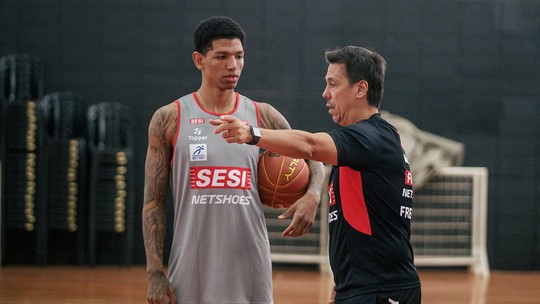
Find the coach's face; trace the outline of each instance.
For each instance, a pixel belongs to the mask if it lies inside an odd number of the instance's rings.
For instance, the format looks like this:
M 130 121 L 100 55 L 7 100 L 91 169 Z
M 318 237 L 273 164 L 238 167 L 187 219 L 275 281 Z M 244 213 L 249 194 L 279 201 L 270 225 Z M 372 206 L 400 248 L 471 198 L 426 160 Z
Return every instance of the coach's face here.
M 352 84 L 349 81 L 347 76 L 345 64 L 329 64 L 325 78 L 326 82 L 326 86 L 322 96 L 327 101 L 326 106 L 334 122 L 340 125 L 344 126 L 352 124 L 358 121 L 358 108 L 359 102 L 358 98 L 359 86 L 362 81 Z
M 196 67 L 202 72 L 203 82 L 205 82 L 212 86 L 214 86 L 224 90 L 229 89 L 233 89 L 237 86 L 244 64 L 244 52 L 242 44 L 239 39 L 218 39 L 213 41 L 211 50 L 210 49 L 205 56 L 197 52 L 194 53 L 194 59 Z

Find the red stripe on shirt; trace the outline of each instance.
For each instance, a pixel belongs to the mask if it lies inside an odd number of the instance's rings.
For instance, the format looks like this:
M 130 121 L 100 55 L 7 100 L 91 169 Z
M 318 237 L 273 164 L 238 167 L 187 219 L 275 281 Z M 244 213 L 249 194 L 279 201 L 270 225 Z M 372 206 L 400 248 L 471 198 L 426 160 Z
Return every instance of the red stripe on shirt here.
M 361 173 L 348 167 L 340 167 L 339 170 L 340 192 L 343 215 L 347 222 L 355 229 L 360 232 L 368 235 L 372 235 L 369 216 L 364 198 Z

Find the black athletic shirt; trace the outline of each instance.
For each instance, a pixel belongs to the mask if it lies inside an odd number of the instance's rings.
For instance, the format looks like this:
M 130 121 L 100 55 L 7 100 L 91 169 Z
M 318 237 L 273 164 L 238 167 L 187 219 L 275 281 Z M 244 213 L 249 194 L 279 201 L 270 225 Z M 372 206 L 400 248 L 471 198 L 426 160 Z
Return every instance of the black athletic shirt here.
M 395 128 L 382 118 L 378 113 L 368 119 L 329 132 L 337 147 L 338 165 L 333 167 L 330 179 L 329 191 L 330 197 L 329 220 L 329 231 L 330 235 L 329 250 L 330 262 L 334 276 L 336 299 L 343 299 L 360 294 L 381 291 L 399 290 L 420 287 L 420 281 L 413 259 L 413 252 L 410 243 L 410 222 L 412 215 L 412 178 L 408 161 Z

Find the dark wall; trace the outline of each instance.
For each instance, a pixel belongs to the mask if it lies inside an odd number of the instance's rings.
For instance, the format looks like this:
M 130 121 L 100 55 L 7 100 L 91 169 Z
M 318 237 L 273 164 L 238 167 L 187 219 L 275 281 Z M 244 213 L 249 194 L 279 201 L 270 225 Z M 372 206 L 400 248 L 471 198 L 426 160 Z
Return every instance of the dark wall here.
M 405 117 L 424 130 L 465 143 L 466 147 L 465 166 L 487 166 L 489 173 L 488 252 L 492 269 L 540 269 L 540 20 L 540 2 L 528 0 L 460 1 L 423 0 L 411 1 L 280 1 L 251 1 L 106 0 L 94 1 L 52 0 L 0 0 L 0 56 L 26 52 L 42 59 L 45 66 L 45 92 L 70 91 L 83 95 L 86 103 L 119 102 L 134 108 L 136 125 L 134 130 L 137 167 L 136 241 L 135 262 L 145 262 L 139 223 L 142 200 L 143 167 L 147 141 L 146 129 L 153 112 L 159 107 L 198 88 L 200 77 L 191 60 L 193 29 L 200 20 L 212 15 L 227 15 L 239 21 L 248 33 L 246 44 L 246 64 L 238 91 L 256 100 L 270 102 L 288 118 L 293 127 L 313 131 L 328 130 L 334 126 L 326 111 L 321 97 L 326 69 L 323 54 L 324 49 L 350 44 L 372 47 L 387 58 L 388 68 L 383 109 Z

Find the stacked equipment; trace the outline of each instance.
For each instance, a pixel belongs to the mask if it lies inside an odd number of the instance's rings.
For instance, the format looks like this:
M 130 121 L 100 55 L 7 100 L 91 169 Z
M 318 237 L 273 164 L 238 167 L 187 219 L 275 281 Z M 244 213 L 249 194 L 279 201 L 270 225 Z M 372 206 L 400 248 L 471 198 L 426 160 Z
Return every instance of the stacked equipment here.
M 0 60 L 0 65 L 1 135 L 2 191 L 2 254 L 2 260 L 8 259 L 17 262 L 31 262 L 42 264 L 46 262 L 47 258 L 46 211 L 46 189 L 42 177 L 45 172 L 45 166 L 43 133 L 40 125 L 41 119 L 38 107 L 38 101 L 43 91 L 43 71 L 41 60 L 28 54 L 4 56 Z
M 59 92 L 46 95 L 39 103 L 42 115 L 44 131 L 46 135 L 47 163 L 46 183 L 48 191 L 47 201 L 48 209 L 47 220 L 49 248 L 54 250 L 54 255 L 49 255 L 49 262 L 67 262 L 83 264 L 85 259 L 84 255 L 86 224 L 86 174 L 87 160 L 85 132 L 85 120 L 86 108 L 83 103 L 82 97 L 71 92 Z
M 82 97 L 71 92 L 57 92 L 43 96 L 43 66 L 38 58 L 25 54 L 0 57 L 0 220 L 1 242 L 0 263 L 33 264 L 59 263 L 82 264 L 110 263 L 130 265 L 133 251 L 133 166 L 132 135 L 133 123 L 131 109 L 118 103 L 100 103 L 87 107 Z
M 130 265 L 132 261 L 133 241 L 133 186 L 134 178 L 132 142 L 133 117 L 130 108 L 118 103 L 99 103 L 91 106 L 88 110 L 88 142 L 90 158 L 89 211 L 89 235 L 88 246 L 89 262 L 92 266 L 98 263 L 118 263 L 126 265 Z

